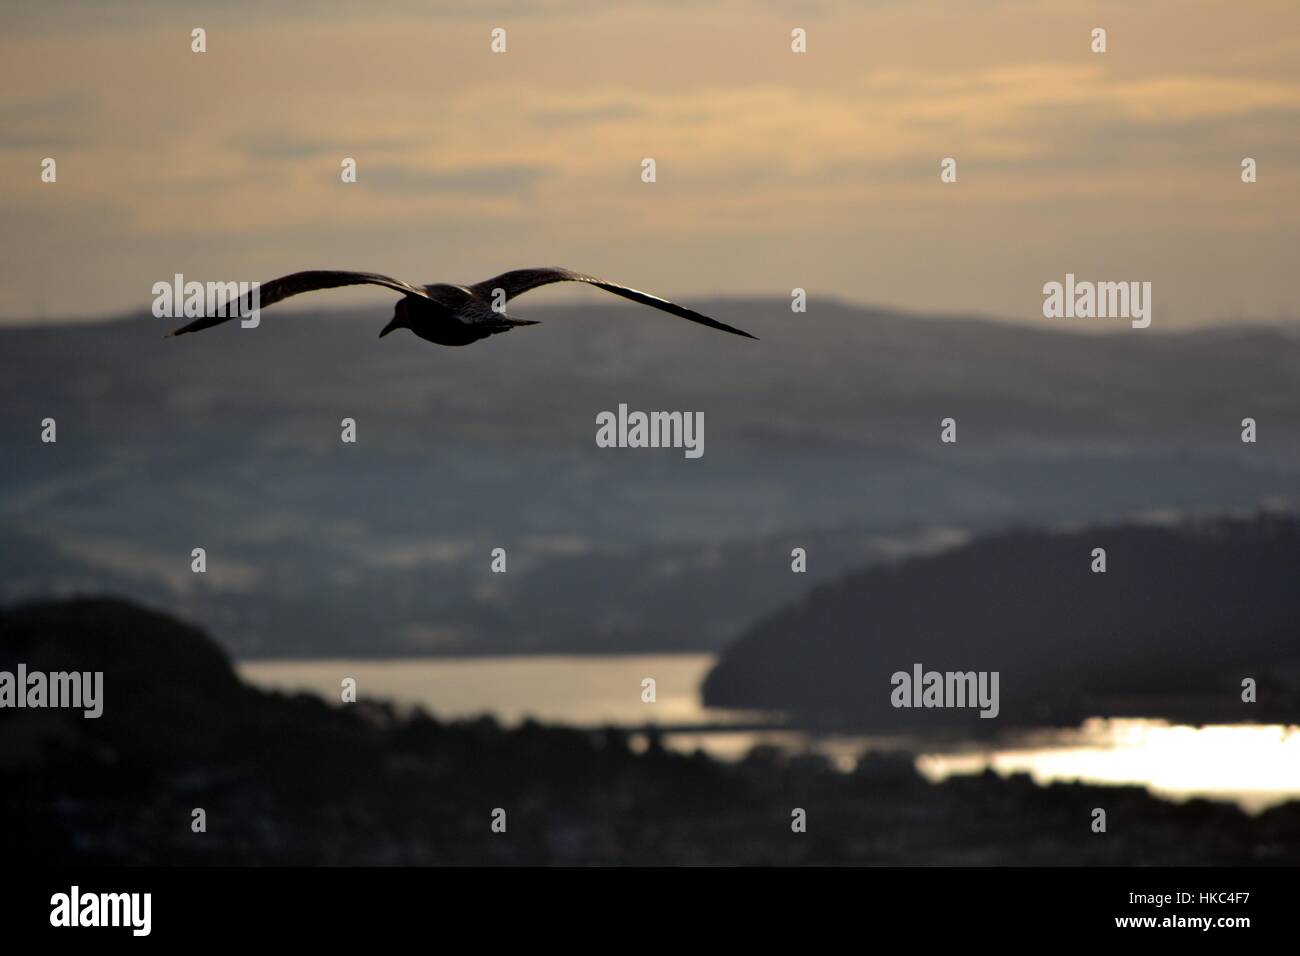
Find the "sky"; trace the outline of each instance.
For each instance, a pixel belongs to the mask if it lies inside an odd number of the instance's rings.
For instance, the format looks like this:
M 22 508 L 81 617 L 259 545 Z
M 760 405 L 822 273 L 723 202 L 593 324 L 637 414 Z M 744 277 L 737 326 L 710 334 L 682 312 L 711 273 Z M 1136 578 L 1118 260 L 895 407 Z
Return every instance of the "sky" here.
M 885 0 L 878 2 L 445 2 L 304 3 L 48 0 L 3 4 L 0 20 L 0 321 L 22 322 L 105 317 L 149 309 L 159 280 L 261 281 L 304 268 L 372 270 L 417 282 L 472 282 L 514 267 L 563 264 L 687 302 L 720 295 L 807 296 L 912 310 L 970 313 L 1044 325 L 1043 284 L 1065 278 L 1152 282 L 1154 330 L 1297 316 L 1292 285 L 1300 234 L 1300 5 L 1291 0 L 1100 2 Z M 388 301 L 371 288 L 303 297 L 305 307 Z M 528 301 L 597 301 L 597 290 L 551 287 Z M 1241 182 L 1242 158 L 1256 159 L 1258 182 Z M 956 159 L 957 182 L 940 181 L 943 158 Z M 791 52 L 792 29 L 806 30 L 807 53 Z M 1105 54 L 1090 50 L 1095 26 L 1107 30 Z M 357 182 L 342 182 L 342 159 L 356 159 Z M 193 28 L 206 30 L 206 53 L 191 52 Z M 41 182 L 44 158 L 56 159 L 57 182 Z M 491 30 L 505 29 L 506 52 L 493 54 Z M 642 182 L 643 159 L 655 159 L 656 182 Z

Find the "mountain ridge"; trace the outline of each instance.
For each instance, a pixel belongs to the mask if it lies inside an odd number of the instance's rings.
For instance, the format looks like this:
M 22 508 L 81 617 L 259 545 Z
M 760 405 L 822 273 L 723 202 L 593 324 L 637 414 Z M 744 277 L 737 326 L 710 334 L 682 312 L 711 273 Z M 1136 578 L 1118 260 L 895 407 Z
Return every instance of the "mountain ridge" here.
M 701 695 L 706 706 L 779 710 L 805 723 L 896 730 L 959 726 L 981 733 L 1009 727 L 1071 726 L 1089 717 L 1154 717 L 1196 723 L 1300 720 L 1300 649 L 1293 636 L 1300 613 L 1300 591 L 1294 584 L 1300 565 L 1300 516 L 1262 514 L 1250 520 L 1219 519 L 1171 527 L 1124 525 L 1069 531 L 1014 531 L 984 536 L 939 554 L 859 570 L 813 591 L 755 625 L 728 647 L 705 679 Z M 1001 711 L 996 720 L 981 719 L 975 709 L 912 709 L 895 706 L 891 676 L 919 665 L 940 672 L 998 672 L 1001 676 Z M 1242 702 L 1244 678 L 1257 681 L 1258 703 Z M 1107 571 L 1094 573 L 1095 548 L 1104 548 Z

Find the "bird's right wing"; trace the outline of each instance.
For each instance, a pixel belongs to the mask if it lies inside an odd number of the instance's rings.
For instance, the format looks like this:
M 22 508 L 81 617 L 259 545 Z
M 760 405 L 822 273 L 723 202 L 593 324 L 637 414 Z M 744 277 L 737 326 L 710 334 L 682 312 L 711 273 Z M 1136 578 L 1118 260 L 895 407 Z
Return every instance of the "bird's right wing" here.
M 526 292 L 544 285 L 560 282 L 579 282 L 588 284 L 633 301 L 709 327 L 752 339 L 756 337 L 746 332 L 654 295 L 590 275 L 559 267 L 543 267 L 510 271 L 470 286 L 471 292 L 482 298 L 492 298 L 500 289 L 507 301 Z
M 373 273 L 328 270 L 299 272 L 262 283 L 256 291 L 256 300 L 259 309 L 296 295 L 313 291 L 355 285 L 370 284 L 382 286 L 404 294 L 428 298 L 425 290 L 393 278 Z M 236 303 L 227 303 L 224 315 L 206 316 L 173 331 L 170 336 L 194 332 L 215 326 L 234 318 L 248 315 L 252 308 L 254 293 L 250 292 Z

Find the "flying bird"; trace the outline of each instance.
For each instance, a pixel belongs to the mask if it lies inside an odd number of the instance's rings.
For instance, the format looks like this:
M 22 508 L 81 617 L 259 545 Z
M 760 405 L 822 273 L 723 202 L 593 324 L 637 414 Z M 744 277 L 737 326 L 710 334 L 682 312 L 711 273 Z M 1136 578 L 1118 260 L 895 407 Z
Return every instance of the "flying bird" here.
M 587 283 L 633 301 L 715 329 L 750 338 L 757 338 L 746 332 L 650 294 L 568 269 L 551 267 L 509 271 L 494 278 L 466 286 L 439 283 L 420 287 L 374 273 L 342 271 L 309 271 L 296 273 L 266 282 L 240 300 L 238 308 L 227 308 L 225 315 L 206 316 L 175 330 L 167 337 L 196 332 L 250 314 L 255 294 L 259 309 L 292 296 L 316 290 L 366 284 L 379 285 L 402 294 L 391 320 L 379 334 L 381 338 L 396 329 L 408 329 L 422 339 L 444 346 L 462 346 L 513 328 L 540 323 L 511 317 L 503 311 L 508 300 L 543 285 L 567 281 Z

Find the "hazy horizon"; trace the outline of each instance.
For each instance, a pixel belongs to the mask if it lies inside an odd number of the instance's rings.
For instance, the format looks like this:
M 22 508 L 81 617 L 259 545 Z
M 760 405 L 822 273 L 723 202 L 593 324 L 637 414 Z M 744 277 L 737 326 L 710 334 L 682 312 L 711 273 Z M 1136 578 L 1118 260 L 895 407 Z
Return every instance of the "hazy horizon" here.
M 1004 315 L 971 309 L 927 310 L 886 303 L 853 300 L 838 296 L 825 296 L 810 305 L 810 312 L 817 305 L 874 315 L 884 315 L 922 322 L 959 321 L 1011 327 L 1069 338 L 1074 335 L 1121 338 L 1131 333 L 1128 323 L 1103 321 L 1070 323 L 1044 320 L 1036 324 Z M 177 321 L 152 317 L 147 304 L 106 314 L 76 314 L 35 317 L 0 316 L 0 331 L 52 329 L 68 326 L 87 326 L 145 320 L 158 323 L 160 332 L 170 329 Z M 364 320 L 387 314 L 384 292 L 371 293 L 375 301 L 339 306 L 326 294 L 300 298 L 277 304 L 271 320 L 288 316 L 316 316 L 332 320 Z M 1191 323 L 1178 327 L 1151 327 L 1142 333 L 1148 335 L 1177 335 L 1218 330 L 1226 332 L 1272 331 L 1300 333 L 1300 312 L 1270 316 L 1241 316 L 1228 323 Z M 539 311 L 553 323 L 556 309 L 569 308 L 584 316 L 608 304 L 590 290 L 571 291 L 557 288 L 530 294 L 530 299 L 513 308 L 512 313 L 526 318 L 531 311 Z M 786 302 L 787 296 L 720 292 L 691 299 L 692 304 L 706 309 L 716 303 L 769 305 Z M 791 315 L 792 333 L 797 332 L 797 323 L 809 320 L 806 314 Z M 636 306 L 614 304 L 614 308 L 627 311 L 634 310 Z

